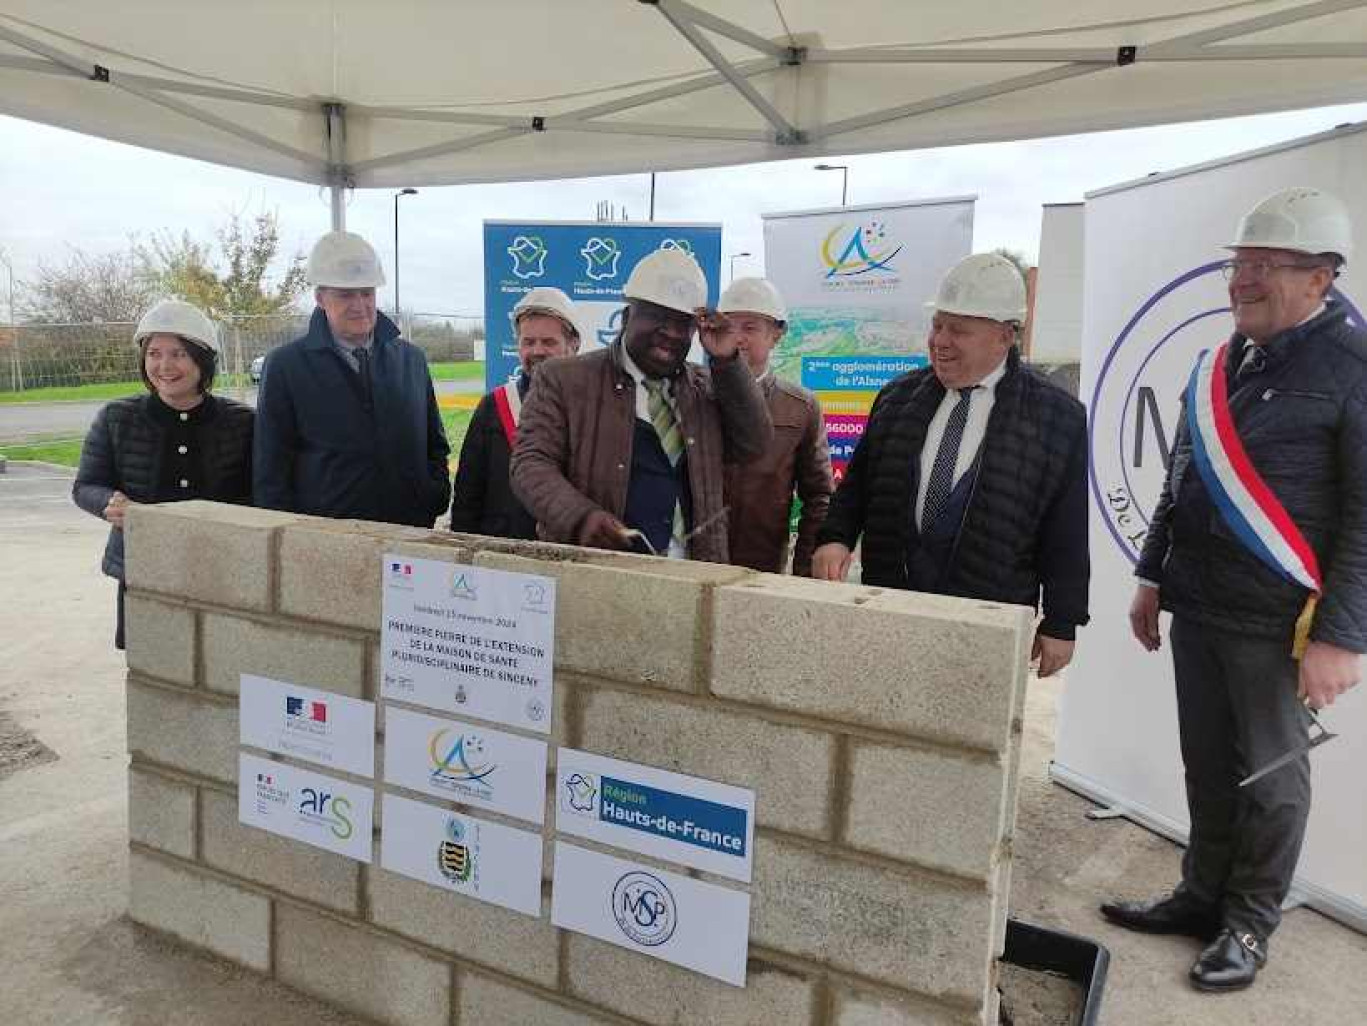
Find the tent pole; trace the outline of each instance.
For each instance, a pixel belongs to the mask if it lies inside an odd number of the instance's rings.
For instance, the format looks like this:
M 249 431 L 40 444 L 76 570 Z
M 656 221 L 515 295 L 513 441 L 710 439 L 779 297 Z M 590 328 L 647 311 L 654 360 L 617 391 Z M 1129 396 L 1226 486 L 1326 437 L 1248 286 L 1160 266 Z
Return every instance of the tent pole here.
M 324 103 L 323 112 L 326 122 L 328 149 L 328 172 L 332 231 L 345 230 L 345 191 L 349 184 L 349 175 L 346 163 L 345 130 L 345 109 L 341 103 Z
M 345 230 L 345 187 L 333 184 L 330 188 L 331 228 L 335 231 Z

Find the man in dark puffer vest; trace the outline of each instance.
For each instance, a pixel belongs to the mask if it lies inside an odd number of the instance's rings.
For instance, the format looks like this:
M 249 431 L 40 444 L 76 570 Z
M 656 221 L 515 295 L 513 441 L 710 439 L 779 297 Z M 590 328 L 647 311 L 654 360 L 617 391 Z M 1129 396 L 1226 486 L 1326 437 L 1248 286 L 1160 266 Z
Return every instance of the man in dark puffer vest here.
M 968 256 L 949 272 L 939 288 L 929 345 L 931 368 L 908 373 L 886 385 L 880 394 L 819 535 L 813 576 L 843 581 L 862 534 L 863 583 L 1019 604 L 1044 608 L 1032 652 L 1042 676 L 1057 672 L 1071 661 L 1077 627 L 1086 624 L 1089 574 L 1086 483 L 1086 415 L 1081 403 L 1021 364 L 1014 336 L 1027 306 L 1023 280 L 1012 263 L 994 254 Z

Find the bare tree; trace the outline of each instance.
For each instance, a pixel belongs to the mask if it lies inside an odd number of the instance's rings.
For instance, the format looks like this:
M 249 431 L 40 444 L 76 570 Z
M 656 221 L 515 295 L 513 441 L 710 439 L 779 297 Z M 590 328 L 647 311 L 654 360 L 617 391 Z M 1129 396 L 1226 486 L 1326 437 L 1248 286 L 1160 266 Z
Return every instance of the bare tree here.
M 24 282 L 17 305 L 27 321 L 66 324 L 136 321 L 157 293 L 157 284 L 131 249 L 123 253 L 91 254 L 70 246 L 66 261 L 58 265 L 40 263 L 32 280 Z

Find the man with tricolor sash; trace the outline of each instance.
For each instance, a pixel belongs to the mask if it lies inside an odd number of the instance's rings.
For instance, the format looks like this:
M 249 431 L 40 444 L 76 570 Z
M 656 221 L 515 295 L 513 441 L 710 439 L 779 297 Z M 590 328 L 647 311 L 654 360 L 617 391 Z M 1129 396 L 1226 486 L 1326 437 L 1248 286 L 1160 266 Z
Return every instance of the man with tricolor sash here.
M 1251 772 L 1307 745 L 1307 706 L 1321 709 L 1360 680 L 1360 653 L 1367 651 L 1367 332 L 1352 324 L 1332 285 L 1352 254 L 1352 227 L 1343 203 L 1319 189 L 1296 187 L 1271 195 L 1242 218 L 1225 271 L 1236 332 L 1200 355 L 1184 395 L 1184 411 L 1165 482 L 1138 565 L 1139 586 L 1130 613 L 1133 634 L 1150 652 L 1160 647 L 1159 609 L 1172 612 L 1170 634 L 1191 830 L 1178 888 L 1156 901 L 1106 903 L 1101 912 L 1117 924 L 1144 932 L 1186 934 L 1207 943 L 1189 973 L 1196 988 L 1215 992 L 1248 987 L 1264 964 L 1298 860 L 1311 802 L 1308 753 L 1240 787 Z
M 454 481 L 450 526 L 455 531 L 518 539 L 535 539 L 536 522 L 513 494 L 509 477 L 510 455 L 515 445 L 522 406 L 539 365 L 549 359 L 577 354 L 581 340 L 577 312 L 571 299 L 557 287 L 536 287 L 524 294 L 511 313 L 520 364 L 515 378 L 482 397 L 471 418 L 462 447 Z

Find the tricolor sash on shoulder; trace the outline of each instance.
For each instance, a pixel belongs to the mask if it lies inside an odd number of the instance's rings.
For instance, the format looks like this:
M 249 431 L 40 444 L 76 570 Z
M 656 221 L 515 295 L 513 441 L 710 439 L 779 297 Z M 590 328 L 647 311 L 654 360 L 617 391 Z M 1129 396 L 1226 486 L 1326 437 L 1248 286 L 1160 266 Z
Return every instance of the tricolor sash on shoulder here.
M 494 390 L 493 395 L 494 404 L 510 450 L 515 447 L 522 400 L 515 382 L 510 382 Z
M 1227 342 L 1215 350 L 1202 352 L 1188 384 L 1186 421 L 1191 437 L 1194 462 L 1218 511 L 1235 536 L 1268 567 L 1311 592 L 1296 625 L 1293 653 L 1298 659 L 1304 651 L 1323 581 L 1316 554 L 1285 508 L 1254 467 L 1238 435 L 1229 405 L 1225 365 L 1229 347 Z

